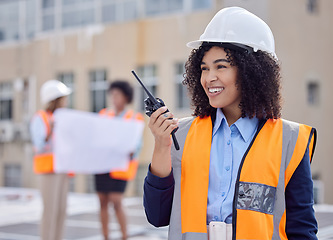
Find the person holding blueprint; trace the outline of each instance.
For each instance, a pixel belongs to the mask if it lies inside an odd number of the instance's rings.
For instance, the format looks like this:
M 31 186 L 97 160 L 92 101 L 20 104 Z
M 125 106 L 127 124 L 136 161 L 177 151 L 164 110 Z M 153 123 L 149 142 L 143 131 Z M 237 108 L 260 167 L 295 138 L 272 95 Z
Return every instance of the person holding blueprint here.
M 107 173 L 95 175 L 95 186 L 100 202 L 100 217 L 104 239 L 107 240 L 109 235 L 108 222 L 109 224 L 108 208 L 108 204 L 112 202 L 121 230 L 123 240 L 127 239 L 126 217 L 122 205 L 122 200 L 126 185 L 128 180 L 132 180 L 135 176 L 138 164 L 137 158 L 141 145 L 140 143 L 137 150 L 128 156 L 130 160 L 127 169 L 118 171 L 112 171 Z M 112 108 L 108 109 L 103 109 L 99 112 L 101 116 L 110 118 L 119 119 L 126 121 L 143 121 L 143 117 L 140 113 L 136 113 L 132 110 L 127 108 L 127 105 L 133 100 L 133 87 L 126 81 L 115 81 L 111 83 L 108 91 L 112 105 Z

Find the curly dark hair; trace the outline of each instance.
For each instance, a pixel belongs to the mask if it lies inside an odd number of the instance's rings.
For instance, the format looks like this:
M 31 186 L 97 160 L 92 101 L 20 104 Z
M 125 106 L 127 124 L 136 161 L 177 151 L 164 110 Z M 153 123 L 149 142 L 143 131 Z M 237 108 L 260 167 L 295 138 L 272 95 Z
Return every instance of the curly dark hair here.
M 221 46 L 227 54 L 227 58 L 233 66 L 237 66 L 237 77 L 236 84 L 241 87 L 241 100 L 240 105 L 242 116 L 251 118 L 256 117 L 259 119 L 275 119 L 281 117 L 281 104 L 280 83 L 281 79 L 280 72 L 280 67 L 277 61 L 269 54 L 263 51 L 252 52 L 240 51 L 236 49 L 227 48 Z M 184 76 L 183 84 L 187 86 L 191 98 L 192 104 L 195 107 L 193 115 L 203 117 L 212 115 L 217 110 L 209 104 L 209 100 L 200 82 L 201 74 L 201 64 L 204 54 L 211 48 L 218 45 L 207 45 L 203 44 L 199 49 L 193 49 L 185 65 L 186 70 Z
M 116 80 L 112 82 L 111 83 L 108 90 L 109 92 L 114 89 L 118 89 L 124 94 L 127 99 L 127 102 L 130 103 L 132 102 L 133 98 L 134 91 L 132 86 L 125 80 Z

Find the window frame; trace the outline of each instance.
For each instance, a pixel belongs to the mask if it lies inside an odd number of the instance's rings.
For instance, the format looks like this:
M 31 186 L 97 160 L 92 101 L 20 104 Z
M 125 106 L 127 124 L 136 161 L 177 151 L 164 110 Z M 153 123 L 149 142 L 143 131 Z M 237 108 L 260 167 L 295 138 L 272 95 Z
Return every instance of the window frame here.
M 7 81 L 5 82 L 0 82 L 0 121 L 5 121 L 12 120 L 14 111 L 13 112 L 14 102 L 14 87 L 12 82 L 11 81 Z M 7 115 L 5 115 L 3 109 L 3 105 L 7 105 L 9 105 L 10 106 L 6 106 L 9 112 L 7 112 Z M 9 102 L 6 104 L 5 103 L 5 102 Z M 7 87 L 3 87 L 6 86 L 7 84 Z
M 306 87 L 307 91 L 307 104 L 310 106 L 318 106 L 320 103 L 320 86 L 319 81 L 315 80 L 311 80 L 310 82 L 309 80 Z
M 73 91 L 72 92 L 67 98 L 67 107 L 70 108 L 74 108 L 75 106 L 75 97 L 74 99 L 75 91 L 75 76 L 73 72 L 62 72 L 57 74 L 57 79 L 63 83 L 69 88 Z
M 106 107 L 107 101 L 106 102 L 108 85 L 107 77 L 107 73 L 106 69 L 96 69 L 98 70 L 93 70 L 89 72 L 89 76 L 90 96 L 90 111 L 94 112 L 98 112 L 102 109 Z M 98 91 L 102 91 L 104 99 L 102 99 L 102 104 L 98 104 L 97 101 L 101 100 L 100 99 L 96 94 Z M 99 74 L 103 73 L 104 77 L 100 78 Z
M 174 77 L 175 83 L 176 103 L 176 108 L 177 110 L 181 110 L 190 109 L 191 105 L 191 103 L 190 99 L 188 95 L 188 91 L 185 85 L 182 83 L 184 79 L 185 67 L 185 63 L 176 62 L 174 66 Z M 182 69 L 182 71 L 178 71 L 180 70 L 181 67 Z
M 142 65 L 137 67 L 137 71 L 136 71 L 138 76 L 145 86 L 152 94 L 152 95 L 156 97 L 158 90 L 158 68 L 156 64 L 145 64 L 147 65 Z M 138 89 L 138 103 L 139 101 L 138 110 L 141 111 L 145 112 L 145 107 L 144 100 L 148 97 L 144 90 L 140 85 Z

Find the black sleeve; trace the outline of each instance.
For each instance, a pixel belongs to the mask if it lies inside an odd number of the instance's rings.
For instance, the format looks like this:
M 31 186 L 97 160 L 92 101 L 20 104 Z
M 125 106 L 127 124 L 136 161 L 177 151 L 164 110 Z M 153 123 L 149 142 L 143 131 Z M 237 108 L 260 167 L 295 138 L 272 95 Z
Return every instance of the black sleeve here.
M 143 201 L 145 212 L 148 222 L 156 227 L 160 227 L 169 225 L 172 206 L 173 197 L 174 189 L 174 181 L 173 172 L 171 171 L 170 175 L 164 178 L 160 178 L 154 175 L 150 171 L 150 165 L 149 170 L 144 182 L 144 192 Z
M 295 171 L 286 188 L 285 196 L 286 198 L 286 232 L 288 239 L 293 240 L 293 239 L 302 240 L 306 239 L 311 240 L 317 239 L 316 234 L 318 230 L 317 226 L 317 222 L 315 218 L 313 206 L 313 184 L 311 175 L 309 153 L 309 149 L 308 147 L 305 153 L 301 162 Z

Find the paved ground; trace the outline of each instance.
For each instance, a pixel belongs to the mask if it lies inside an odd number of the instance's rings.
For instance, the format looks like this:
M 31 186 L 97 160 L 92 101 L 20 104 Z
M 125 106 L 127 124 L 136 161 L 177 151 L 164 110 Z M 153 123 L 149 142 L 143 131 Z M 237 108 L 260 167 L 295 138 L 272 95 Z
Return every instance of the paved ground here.
M 38 234 L 39 220 L 41 212 L 41 201 L 38 191 L 31 189 L 0 188 L 0 240 L 39 240 Z M 70 193 L 68 199 L 68 215 L 66 223 L 64 240 L 103 240 L 100 231 L 100 224 L 98 218 L 98 200 L 94 194 L 84 194 Z M 166 240 L 168 228 L 161 228 L 157 229 L 151 226 L 146 220 L 142 206 L 142 198 L 126 198 L 124 202 L 126 209 L 129 224 L 128 228 L 130 237 L 129 240 Z M 319 205 L 314 207 L 316 208 L 316 214 L 319 225 L 319 230 L 318 237 L 320 240 L 333 239 L 333 206 L 323 205 Z M 120 239 L 121 235 L 117 224 L 115 220 L 114 214 L 111 210 L 111 221 L 110 225 L 111 233 L 111 239 L 114 240 Z

